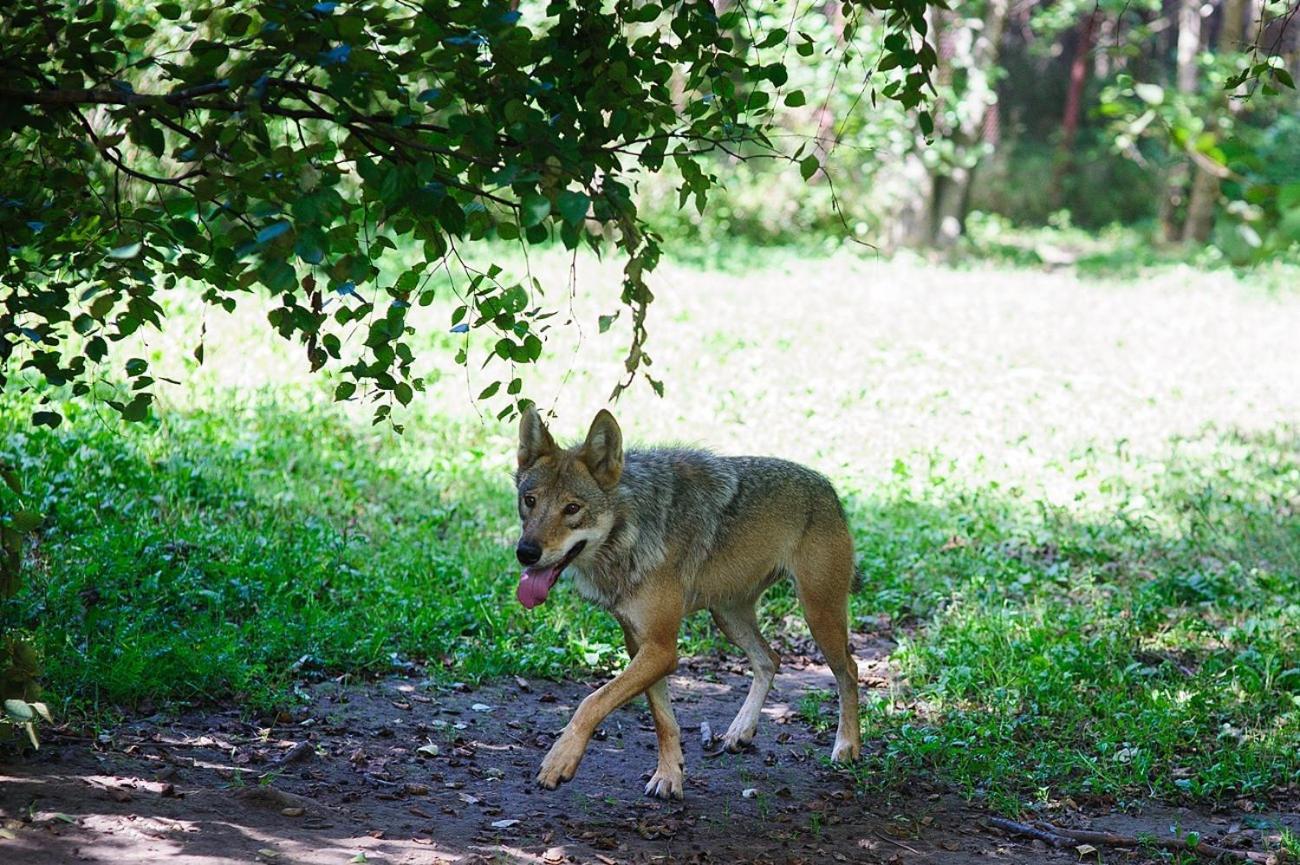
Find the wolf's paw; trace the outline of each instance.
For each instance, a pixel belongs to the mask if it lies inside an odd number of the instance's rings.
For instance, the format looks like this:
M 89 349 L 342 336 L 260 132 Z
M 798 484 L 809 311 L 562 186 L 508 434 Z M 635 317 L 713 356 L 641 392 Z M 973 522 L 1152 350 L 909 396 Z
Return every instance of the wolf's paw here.
M 846 764 L 854 762 L 860 757 L 861 749 L 860 742 L 843 739 L 837 737 L 832 753 L 832 761 L 836 763 Z
M 721 745 L 727 752 L 736 753 L 750 747 L 755 737 L 757 728 L 757 717 L 751 718 L 742 710 L 732 722 L 722 739 Z
M 684 793 L 684 771 L 682 765 L 666 766 L 661 764 L 656 770 L 645 787 L 645 795 L 663 799 L 683 799 Z
M 737 753 L 747 749 L 751 746 L 756 732 L 753 728 L 736 732 L 730 731 L 722 738 L 722 746 L 728 753 Z
M 556 789 L 562 783 L 570 780 L 574 777 L 585 750 L 585 744 L 570 736 L 562 734 L 552 747 L 543 761 L 536 779 L 537 785 L 550 790 Z

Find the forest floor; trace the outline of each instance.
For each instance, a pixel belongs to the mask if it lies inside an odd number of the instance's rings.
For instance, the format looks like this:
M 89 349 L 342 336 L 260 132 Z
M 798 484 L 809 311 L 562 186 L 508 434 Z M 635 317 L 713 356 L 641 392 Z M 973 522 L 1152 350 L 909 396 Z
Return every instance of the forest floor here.
M 54 735 L 35 756 L 0 764 L 1 858 L 32 865 L 92 862 L 210 865 L 217 863 L 512 863 L 883 862 L 975 862 L 1180 861 L 1155 849 L 1059 849 L 993 828 L 991 811 L 924 780 L 875 796 L 826 761 L 832 734 L 808 723 L 806 697 L 830 686 L 830 675 L 810 654 L 786 656 L 753 749 L 736 755 L 705 748 L 699 728 L 724 729 L 749 683 L 738 667 L 715 658 L 687 659 L 670 682 L 687 753 L 686 800 L 665 803 L 640 793 L 655 759 L 655 741 L 646 707 L 640 700 L 612 714 L 592 743 L 575 780 L 552 793 L 534 787 L 533 775 L 551 740 L 595 682 L 503 679 L 478 687 L 440 686 L 419 675 L 368 682 L 330 679 L 306 688 L 310 698 L 294 715 L 248 722 L 239 708 L 139 718 L 93 736 Z M 1283 830 L 1300 831 L 1300 808 L 1281 813 L 1177 807 L 1152 801 L 1127 810 L 1102 799 L 1046 803 L 1041 813 L 1020 818 L 1152 838 L 1173 838 L 1196 832 L 1203 841 L 1244 851 L 1276 850 Z M 882 687 L 891 675 L 888 641 L 857 642 L 864 688 Z

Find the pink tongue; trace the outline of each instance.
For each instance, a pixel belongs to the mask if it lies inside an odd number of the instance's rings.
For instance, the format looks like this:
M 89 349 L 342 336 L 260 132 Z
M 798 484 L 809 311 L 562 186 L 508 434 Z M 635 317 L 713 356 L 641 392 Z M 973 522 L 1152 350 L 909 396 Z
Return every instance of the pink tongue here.
M 559 568 L 549 568 L 539 570 L 527 569 L 522 572 L 517 591 L 517 599 L 527 609 L 532 609 L 545 601 L 550 590 L 558 578 L 559 574 Z

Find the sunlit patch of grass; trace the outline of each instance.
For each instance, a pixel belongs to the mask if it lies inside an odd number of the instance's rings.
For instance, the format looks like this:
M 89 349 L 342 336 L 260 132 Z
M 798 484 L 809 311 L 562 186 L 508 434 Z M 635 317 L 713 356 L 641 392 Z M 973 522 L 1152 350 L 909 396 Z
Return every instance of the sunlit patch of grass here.
M 1194 799 L 1261 796 L 1286 785 L 1300 770 L 1300 584 L 1294 558 L 1300 550 L 1300 527 L 1292 515 L 1300 469 L 1300 430 L 1287 429 L 1260 436 L 1208 433 L 1194 441 L 1176 442 L 1159 480 L 1137 486 L 1115 485 L 1113 520 L 1074 522 L 1030 506 L 987 522 L 967 518 L 961 539 L 911 578 L 923 605 L 908 609 L 919 622 L 894 655 L 907 681 L 903 699 L 869 699 L 863 716 L 869 735 L 885 739 L 884 751 L 864 769 L 864 781 L 887 784 L 912 771 L 933 771 L 970 793 L 1011 803 L 1037 789 L 1061 794 L 1147 795 Z M 999 515 L 999 505 L 982 506 L 989 491 L 975 491 L 960 502 L 967 514 Z M 1006 541 L 1018 534 L 1033 540 L 1031 549 Z

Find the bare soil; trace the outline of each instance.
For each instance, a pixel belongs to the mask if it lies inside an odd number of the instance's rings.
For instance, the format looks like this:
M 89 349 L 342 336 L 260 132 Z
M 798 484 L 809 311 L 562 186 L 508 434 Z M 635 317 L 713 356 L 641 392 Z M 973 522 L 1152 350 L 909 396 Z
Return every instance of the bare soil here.
M 139 719 L 96 737 L 53 736 L 37 754 L 0 764 L 0 861 L 37 865 L 90 862 L 210 865 L 217 863 L 504 863 L 889 862 L 1078 862 L 1081 854 L 1002 834 L 986 825 L 987 811 L 921 780 L 890 797 L 861 794 L 850 775 L 826 765 L 833 733 L 814 731 L 799 718 L 799 700 L 811 689 L 831 689 L 831 675 L 805 655 L 787 656 L 753 750 L 733 755 L 704 749 L 699 725 L 723 731 L 742 699 L 749 680 L 733 665 L 714 659 L 687 660 L 670 685 L 687 749 L 686 801 L 663 803 L 640 793 L 655 762 L 655 740 L 645 704 L 639 700 L 611 716 L 587 753 L 577 778 L 554 793 L 537 790 L 532 779 L 545 750 L 583 696 L 600 683 L 503 680 L 473 689 L 440 687 L 418 676 L 355 684 L 340 679 L 316 684 L 303 711 L 258 723 L 242 719 L 239 709 Z M 1130 813 L 1067 802 L 1047 815 L 1056 825 L 1097 827 L 1130 834 L 1199 831 L 1206 840 L 1238 849 L 1271 849 L 1282 824 L 1300 830 L 1297 816 L 1178 809 L 1154 803 Z M 866 688 L 886 684 L 889 645 L 858 645 Z M 1104 861 L 1164 861 L 1144 851 L 1103 850 Z

